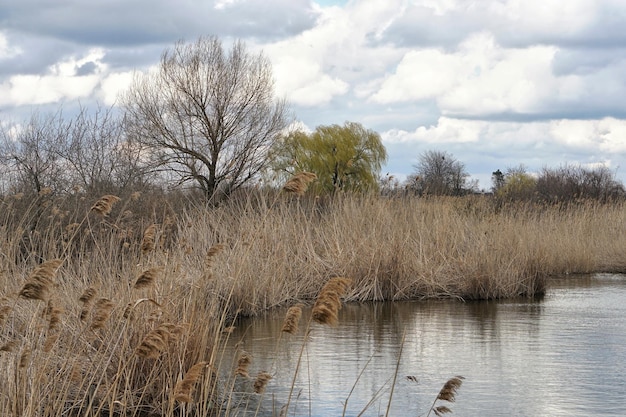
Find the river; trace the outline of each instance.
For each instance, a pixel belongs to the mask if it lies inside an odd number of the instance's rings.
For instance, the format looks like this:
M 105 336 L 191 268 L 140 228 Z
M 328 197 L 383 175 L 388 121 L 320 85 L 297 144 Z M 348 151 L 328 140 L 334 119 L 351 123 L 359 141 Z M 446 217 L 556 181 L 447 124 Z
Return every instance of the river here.
M 273 374 L 259 405 L 259 395 L 249 394 L 235 398 L 246 398 L 250 409 L 259 409 L 258 415 L 276 415 L 292 392 L 288 416 L 384 416 L 389 406 L 389 416 L 426 416 L 445 380 L 458 375 L 465 377 L 453 403 L 437 402 L 450 408 L 456 416 L 626 416 L 626 275 L 596 274 L 551 279 L 546 296 L 539 300 L 520 300 L 468 302 L 449 300 L 345 304 L 340 313 L 339 324 L 335 327 L 312 324 L 310 335 L 302 350 L 308 312 L 307 308 L 297 335 L 279 334 L 285 311 L 275 312 L 252 319 L 241 320 L 230 337 L 228 349 L 232 352 L 237 342 L 254 357 L 249 369 L 252 376 L 262 370 Z M 249 391 L 251 386 L 237 382 L 235 391 Z M 300 365 L 292 391 L 291 386 L 298 362 Z

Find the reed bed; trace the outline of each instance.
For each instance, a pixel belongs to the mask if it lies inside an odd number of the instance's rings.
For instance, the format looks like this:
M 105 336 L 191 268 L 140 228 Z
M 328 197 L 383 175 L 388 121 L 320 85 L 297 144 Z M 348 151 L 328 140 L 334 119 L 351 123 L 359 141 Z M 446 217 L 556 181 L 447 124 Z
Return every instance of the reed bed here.
M 337 312 L 343 300 L 353 301 L 439 298 L 484 299 L 542 295 L 552 275 L 626 271 L 626 210 L 622 204 L 606 205 L 583 203 L 566 207 L 522 205 L 499 207 L 487 198 L 438 199 L 388 198 L 340 195 L 332 199 L 313 198 L 296 191 L 290 193 L 248 192 L 214 208 L 192 203 L 185 208 L 165 201 L 107 195 L 103 197 L 39 195 L 28 200 L 14 195 L 0 201 L 0 416 L 192 416 L 237 415 L 230 396 L 240 377 L 250 381 L 250 395 L 264 395 L 272 375 L 262 370 L 250 374 L 251 357 L 225 358 L 223 349 L 236 316 L 256 314 L 278 306 L 292 306 L 281 335 L 296 334 L 303 309 L 313 308 L 310 315 L 320 323 L 337 324 Z

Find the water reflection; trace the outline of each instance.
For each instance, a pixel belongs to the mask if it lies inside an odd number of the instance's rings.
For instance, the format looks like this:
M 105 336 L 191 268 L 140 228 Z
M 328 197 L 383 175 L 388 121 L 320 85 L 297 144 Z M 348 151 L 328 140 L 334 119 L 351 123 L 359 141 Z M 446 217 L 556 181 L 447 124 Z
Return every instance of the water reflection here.
M 314 325 L 302 355 L 301 367 L 295 382 L 295 412 L 292 408 L 289 415 L 340 416 L 346 402 L 346 415 L 384 416 L 389 402 L 391 382 L 397 365 L 398 371 L 390 412 L 391 416 L 412 416 L 425 415 L 442 385 L 450 376 L 463 375 L 466 379 L 451 407 L 457 416 L 561 416 L 626 415 L 626 323 L 622 320 L 626 312 L 626 277 L 614 275 L 596 275 L 555 280 L 542 301 L 471 302 L 443 301 L 349 304 L 341 310 L 339 327 L 333 328 Z M 253 355 L 253 371 L 266 370 L 274 375 L 264 399 L 263 409 L 269 414 L 273 404 L 285 404 L 303 343 L 303 334 L 279 336 L 284 312 L 276 312 L 265 317 L 239 323 L 231 342 L 243 341 L 245 349 Z M 406 378 L 413 375 L 418 382 Z

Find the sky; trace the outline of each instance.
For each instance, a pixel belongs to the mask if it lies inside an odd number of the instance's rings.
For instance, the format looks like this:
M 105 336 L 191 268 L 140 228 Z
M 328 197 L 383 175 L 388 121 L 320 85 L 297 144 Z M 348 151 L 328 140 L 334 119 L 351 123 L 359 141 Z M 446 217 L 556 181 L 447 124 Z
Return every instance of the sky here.
M 115 104 L 118 94 L 128 87 L 134 73 L 156 67 L 163 51 L 181 40 L 192 42 L 201 36 L 216 35 L 226 44 L 242 39 L 251 52 L 262 52 L 272 63 L 278 96 L 287 98 L 296 119 L 312 131 L 316 126 L 356 122 L 379 133 L 390 156 L 382 171 L 402 180 L 413 171 L 421 153 L 432 150 L 445 151 L 464 163 L 469 174 L 486 190 L 491 186 L 491 172 L 524 165 L 530 173 L 567 164 L 589 167 L 606 166 L 626 183 L 626 0 L 279 0 L 19 0 L 0 0 L 0 124 L 29 119 L 31 112 Z

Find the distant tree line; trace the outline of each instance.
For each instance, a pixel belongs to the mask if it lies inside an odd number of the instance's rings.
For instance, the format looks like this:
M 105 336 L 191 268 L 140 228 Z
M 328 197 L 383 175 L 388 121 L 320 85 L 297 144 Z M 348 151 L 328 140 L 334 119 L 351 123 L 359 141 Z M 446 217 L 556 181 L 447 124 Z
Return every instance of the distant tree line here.
M 616 179 L 615 173 L 605 166 L 600 166 L 591 168 L 582 166 L 564 165 L 556 168 L 545 167 L 536 175 L 529 174 L 524 166 L 510 168 L 504 173 L 498 169 L 492 173 L 492 190 L 496 198 L 503 202 L 512 201 L 530 201 L 555 204 L 589 200 L 593 200 L 605 203 L 626 199 L 626 190 L 622 182 Z

